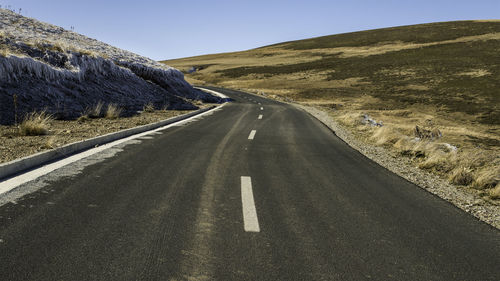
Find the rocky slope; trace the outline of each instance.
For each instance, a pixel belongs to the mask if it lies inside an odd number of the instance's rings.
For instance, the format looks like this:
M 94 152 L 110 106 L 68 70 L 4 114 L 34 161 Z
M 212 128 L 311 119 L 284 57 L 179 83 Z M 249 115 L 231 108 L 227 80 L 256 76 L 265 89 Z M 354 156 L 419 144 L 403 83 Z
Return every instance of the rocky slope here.
M 175 69 L 147 58 L 112 46 L 56 26 L 25 17 L 8 10 L 0 9 L 0 124 L 11 124 L 29 112 L 45 110 L 58 118 L 70 119 L 78 117 L 99 103 L 115 104 L 122 108 L 124 114 L 130 115 L 143 108 L 145 104 L 154 104 L 156 108 L 177 109 L 197 109 L 190 101 L 199 100 L 207 102 L 218 102 L 218 98 L 195 89 L 185 81 L 182 73 Z

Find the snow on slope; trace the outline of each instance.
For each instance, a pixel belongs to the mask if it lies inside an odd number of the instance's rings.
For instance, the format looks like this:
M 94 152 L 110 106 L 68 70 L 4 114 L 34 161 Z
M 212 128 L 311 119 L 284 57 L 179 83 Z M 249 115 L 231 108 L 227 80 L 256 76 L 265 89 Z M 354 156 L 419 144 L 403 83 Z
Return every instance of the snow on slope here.
M 89 108 L 100 102 L 119 105 L 125 113 L 132 114 L 148 103 L 153 103 L 157 108 L 180 109 L 196 109 L 190 100 L 198 100 L 218 102 L 218 98 L 195 89 L 185 81 L 182 72 L 145 57 L 120 49 L 62 28 L 19 15 L 8 10 L 0 9 L 0 124 L 13 124 L 16 114 L 20 119 L 27 112 L 46 110 L 60 118 L 78 118 Z

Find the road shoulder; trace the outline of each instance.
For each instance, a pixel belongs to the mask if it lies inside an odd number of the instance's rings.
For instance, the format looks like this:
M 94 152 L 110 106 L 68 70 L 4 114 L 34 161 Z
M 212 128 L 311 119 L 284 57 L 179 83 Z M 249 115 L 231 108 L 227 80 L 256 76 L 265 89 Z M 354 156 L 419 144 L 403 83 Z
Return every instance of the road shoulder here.
M 491 202 L 483 200 L 480 197 L 456 187 L 435 175 L 414 167 L 411 163 L 409 159 L 398 157 L 384 148 L 363 143 L 325 112 L 313 107 L 290 103 L 294 106 L 307 112 L 333 131 L 337 136 L 349 145 L 370 159 L 394 173 L 435 195 L 449 202 L 480 220 L 487 223 L 495 228 L 500 229 L 500 206 Z

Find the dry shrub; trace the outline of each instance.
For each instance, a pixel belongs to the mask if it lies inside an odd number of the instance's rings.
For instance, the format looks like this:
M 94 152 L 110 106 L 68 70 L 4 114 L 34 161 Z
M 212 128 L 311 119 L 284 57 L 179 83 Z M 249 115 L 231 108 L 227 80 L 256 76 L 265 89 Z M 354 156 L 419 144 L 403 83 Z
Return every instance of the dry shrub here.
M 420 127 L 417 125 L 414 130 L 414 134 L 416 138 L 417 137 L 421 139 L 428 139 L 433 140 L 438 139 L 442 137 L 442 135 L 441 131 L 437 128 L 431 128 L 427 129 L 422 127 Z
M 425 169 L 443 173 L 448 173 L 454 169 L 457 166 L 458 162 L 456 158 L 456 154 L 454 154 L 443 152 L 434 152 L 427 158 L 424 161 L 419 163 L 418 168 Z
M 44 111 L 40 112 L 34 112 L 27 114 L 22 122 L 19 127 L 19 133 L 22 135 L 28 135 L 32 136 L 41 135 L 46 135 L 48 132 L 48 128 L 50 123 L 53 119 L 52 115 L 48 114 Z
M 87 110 L 86 114 L 83 114 L 91 118 L 98 118 L 102 117 L 102 111 L 104 104 L 102 101 L 99 101 L 99 102 L 92 107 L 93 108 L 87 109 Z
M 498 183 L 495 188 L 494 187 L 491 191 L 490 189 L 490 198 L 493 199 L 500 199 L 500 183 Z
M 392 144 L 394 145 L 397 141 L 401 139 L 403 137 L 398 132 L 391 128 L 386 126 L 382 127 L 377 127 L 374 131 L 371 137 L 372 141 L 373 139 L 377 145 Z
M 500 167 L 493 167 L 489 166 L 484 168 L 477 173 L 476 178 L 473 184 L 473 187 L 479 189 L 487 189 L 492 188 L 498 185 L 500 181 Z
M 75 49 L 75 52 L 77 52 L 81 54 L 82 55 L 89 56 L 87 57 L 97 58 L 98 56 L 99 55 L 95 52 L 91 50 L 83 49 Z
M 8 48 L 3 46 L 1 46 L 0 49 L 0 57 L 8 57 L 10 54 L 10 52 Z
M 80 116 L 77 120 L 77 122 L 82 123 L 86 122 L 86 121 L 90 120 L 90 118 L 88 114 L 84 114 Z
M 111 119 L 115 119 L 119 117 L 122 111 L 121 107 L 120 109 L 116 104 L 108 104 L 107 110 L 105 116 L 106 118 Z
M 449 177 L 449 181 L 454 184 L 466 186 L 471 184 L 474 180 L 474 176 L 471 167 L 457 166 L 451 173 Z
M 147 112 L 151 113 L 155 111 L 155 107 L 153 103 L 150 102 L 146 104 L 143 107 L 143 112 Z
M 400 152 L 402 152 L 402 153 L 411 151 L 414 146 L 415 146 L 415 140 L 407 136 L 403 136 L 397 140 L 394 144 L 393 147 Z
M 58 42 L 54 42 L 47 48 L 49 49 L 56 52 L 60 52 L 65 53 L 70 49 L 69 45 L 64 42 L 60 41 L 56 41 Z
M 466 150 L 468 151 L 463 151 L 460 155 L 460 160 L 463 165 L 466 166 L 474 168 L 483 167 L 489 164 L 493 161 L 492 156 L 492 154 L 488 154 L 487 152 L 478 150 Z
M 49 149 L 53 149 L 56 146 L 55 139 L 54 137 L 50 137 L 43 145 L 43 148 Z
M 355 126 L 361 123 L 361 118 L 362 120 L 361 114 L 353 112 L 347 112 L 336 117 L 337 120 L 341 123 L 345 125 L 351 126 Z

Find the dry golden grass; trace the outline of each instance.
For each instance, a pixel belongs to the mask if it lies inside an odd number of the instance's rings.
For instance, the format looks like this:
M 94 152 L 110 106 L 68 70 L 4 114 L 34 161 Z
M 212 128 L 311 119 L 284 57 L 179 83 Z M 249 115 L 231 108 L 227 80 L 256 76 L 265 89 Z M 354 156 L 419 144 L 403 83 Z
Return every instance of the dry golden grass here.
M 468 167 L 459 166 L 454 169 L 451 173 L 449 177 L 449 181 L 454 184 L 459 185 L 466 186 L 471 184 L 474 180 L 472 169 Z
M 102 117 L 104 104 L 102 101 L 100 101 L 92 107 L 87 109 L 87 111 L 83 114 L 91 118 L 98 118 Z
M 88 114 L 84 114 L 80 116 L 77 120 L 78 123 L 83 123 L 90 120 L 90 116 L 89 118 Z
M 143 108 L 143 112 L 154 112 L 155 110 L 154 104 L 150 102 L 150 103 L 144 105 Z
M 448 173 L 454 169 L 457 163 L 455 155 L 443 152 L 437 152 L 432 154 L 418 165 L 419 168 L 429 170 L 440 173 Z
M 6 57 L 10 55 L 9 49 L 4 46 L 0 46 L 0 56 L 2 57 Z
M 52 149 L 56 147 L 55 138 L 56 137 L 50 137 L 50 139 L 49 137 L 43 145 L 42 148 L 47 149 Z
M 105 118 L 110 119 L 115 119 L 119 117 L 120 117 L 122 110 L 123 109 L 119 108 L 116 104 L 108 104 L 105 116 Z
M 361 114 L 356 112 L 343 112 L 343 114 L 339 115 L 336 116 L 337 121 L 338 121 L 345 125 L 352 127 L 358 125 L 359 125 L 360 122 L 362 118 Z
M 474 180 L 473 187 L 474 187 L 478 189 L 489 189 L 493 188 L 499 184 L 500 180 L 500 167 L 498 166 L 488 166 L 477 172 L 475 182 Z
M 412 158 L 416 166 L 433 172 L 458 184 L 465 184 L 478 189 L 491 189 L 494 183 L 495 165 L 500 157 L 500 128 L 498 122 L 483 122 L 483 116 L 492 120 L 496 111 L 490 98 L 494 94 L 498 71 L 492 60 L 492 48 L 497 48 L 500 37 L 497 26 L 485 34 L 471 26 L 470 36 L 447 37 L 455 31 L 453 22 L 445 29 L 436 28 L 435 41 L 401 40 L 396 37 L 376 43 L 372 42 L 365 45 L 354 35 L 326 38 L 319 44 L 306 40 L 275 45 L 247 51 L 203 56 L 167 61 L 166 63 L 182 70 L 186 70 L 194 66 L 201 67 L 198 71 L 186 75 L 187 80 L 194 83 L 214 85 L 257 93 L 264 92 L 267 97 L 312 105 L 330 113 L 332 117 L 366 142 L 393 149 L 401 155 Z M 429 129 L 438 128 L 443 137 L 435 140 L 416 141 L 413 131 L 417 126 Z M 385 127 L 375 128 L 361 124 L 363 114 L 367 114 L 377 121 L 383 121 Z M 475 47 L 474 57 L 469 55 L 471 46 Z M 346 40 L 345 46 L 338 40 Z M 384 31 L 376 31 L 385 36 Z
M 490 198 L 493 199 L 500 199 L 500 183 L 498 184 L 497 184 L 495 188 L 493 188 L 490 192 Z
M 351 47 L 343 47 L 327 49 L 329 54 L 336 54 L 340 53 L 339 58 L 360 57 L 364 57 L 383 54 L 390 52 L 400 51 L 404 50 L 415 49 L 440 45 L 471 42 L 477 41 L 500 40 L 500 33 L 490 33 L 488 34 L 479 35 L 471 36 L 466 36 L 451 40 L 445 40 L 436 42 L 424 43 L 417 44 L 417 43 L 400 42 L 398 41 L 385 43 L 381 43 L 377 45 L 373 46 Z M 323 49 L 313 49 L 312 51 L 320 51 Z
M 463 76 L 467 76 L 476 78 L 485 76 L 493 74 L 491 72 L 485 69 L 472 69 L 470 70 L 465 72 L 461 72 L 456 75 Z
M 393 145 L 397 142 L 402 138 L 402 135 L 398 132 L 392 128 L 387 126 L 382 126 L 384 127 L 378 127 L 373 130 L 373 135 L 372 133 L 371 139 L 374 140 L 375 144 L 380 145 Z
M 74 51 L 81 54 L 81 55 L 85 55 L 91 57 L 96 58 L 100 55 L 98 53 L 90 50 L 83 49 L 77 48 L 73 48 L 75 49 L 71 49 Z
M 50 123 L 54 118 L 49 114 L 44 111 L 40 112 L 34 112 L 27 114 L 22 122 L 19 127 L 19 131 L 20 135 L 27 136 L 47 135 Z

